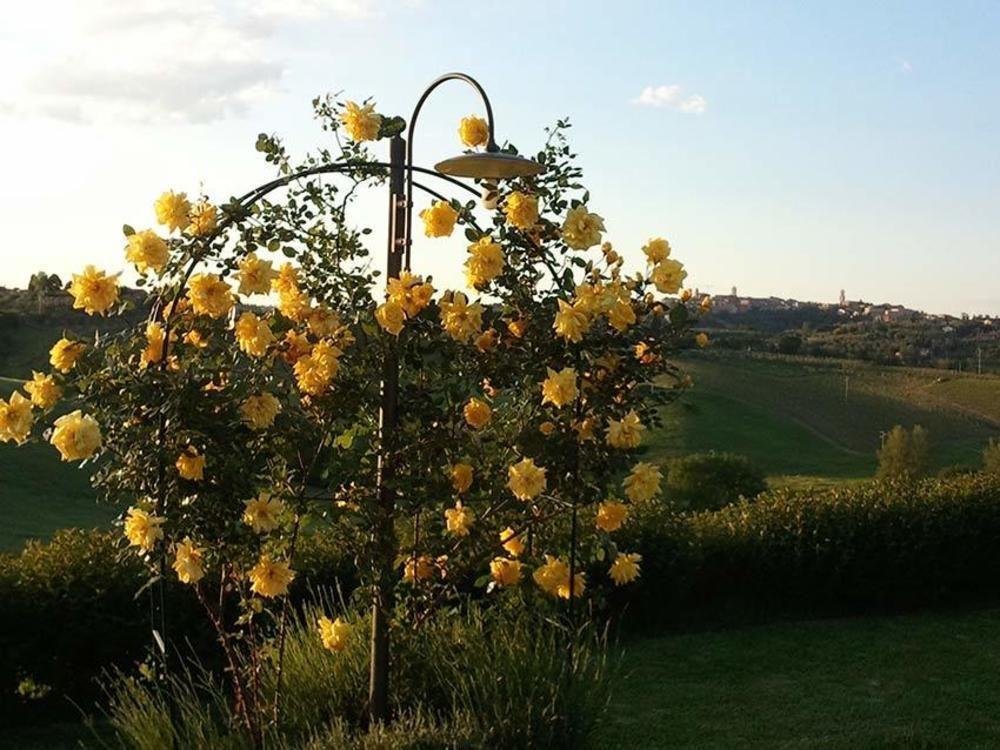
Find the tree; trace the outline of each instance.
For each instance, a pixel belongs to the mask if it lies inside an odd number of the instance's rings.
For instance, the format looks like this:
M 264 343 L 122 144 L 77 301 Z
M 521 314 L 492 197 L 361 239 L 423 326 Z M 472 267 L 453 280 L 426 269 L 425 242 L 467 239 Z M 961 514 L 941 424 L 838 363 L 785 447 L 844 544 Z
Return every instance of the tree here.
M 885 437 L 882 445 L 877 453 L 878 461 L 877 478 L 910 480 L 926 476 L 930 469 L 930 447 L 928 433 L 921 425 L 915 425 L 909 433 L 903 426 L 895 425 Z
M 29 281 L 28 288 L 29 297 L 35 301 L 37 305 L 37 310 L 40 315 L 43 310 L 44 302 L 47 297 L 57 294 L 62 290 L 63 286 L 62 282 L 58 275 L 54 274 L 46 274 L 45 272 L 39 271 L 32 275 Z

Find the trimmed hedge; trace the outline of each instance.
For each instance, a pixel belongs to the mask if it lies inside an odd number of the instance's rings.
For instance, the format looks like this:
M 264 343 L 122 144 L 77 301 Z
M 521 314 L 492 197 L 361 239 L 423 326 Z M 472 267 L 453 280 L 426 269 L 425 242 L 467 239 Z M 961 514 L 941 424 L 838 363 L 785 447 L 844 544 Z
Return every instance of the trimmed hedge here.
M 667 465 L 666 496 L 678 509 L 694 511 L 718 510 L 743 498 L 752 499 L 768 489 L 764 473 L 743 456 L 731 453 L 708 453 L 694 454 L 671 460 Z

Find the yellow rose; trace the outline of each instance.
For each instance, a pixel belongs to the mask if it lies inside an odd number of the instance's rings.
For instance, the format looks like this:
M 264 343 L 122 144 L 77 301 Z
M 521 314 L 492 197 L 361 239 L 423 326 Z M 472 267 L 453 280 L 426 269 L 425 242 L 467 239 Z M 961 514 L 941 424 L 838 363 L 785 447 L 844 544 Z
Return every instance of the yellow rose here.
M 506 527 L 499 535 L 501 545 L 506 552 L 514 557 L 518 557 L 524 552 L 525 547 L 520 538 L 511 527 Z
M 446 520 L 446 530 L 450 533 L 461 537 L 468 536 L 474 519 L 474 515 L 470 508 L 464 507 L 460 500 L 455 503 L 454 508 L 447 509 L 443 512 Z
M 21 444 L 27 440 L 33 423 L 32 402 L 16 390 L 11 395 L 9 401 L 0 400 L 0 442 L 12 441 Z
M 651 239 L 643 246 L 642 251 L 646 255 L 648 263 L 654 265 L 659 263 L 668 258 L 671 252 L 671 248 L 668 241 L 662 238 Z
M 245 502 L 245 509 L 242 519 L 244 523 L 250 526 L 258 534 L 271 531 L 278 527 L 281 515 L 285 509 L 284 503 L 279 498 L 272 498 L 267 492 L 261 492 L 257 498 Z
M 559 336 L 573 342 L 578 342 L 582 340 L 583 335 L 589 327 L 589 320 L 587 315 L 580 309 L 560 299 L 558 303 L 558 311 L 554 317 L 553 328 Z
M 278 399 L 270 393 L 265 392 L 260 394 L 248 397 L 240 406 L 240 412 L 244 422 L 255 430 L 265 429 L 271 426 L 281 409 L 281 405 Z
M 522 565 L 520 561 L 501 557 L 495 557 L 490 564 L 491 577 L 500 587 L 507 587 L 516 585 L 520 583 L 522 579 Z
M 273 265 L 271 261 L 258 258 L 255 253 L 250 252 L 239 263 L 237 277 L 239 281 L 238 294 L 246 296 L 257 294 L 267 294 L 271 289 L 272 282 L 278 277 L 278 272 L 273 269 Z
M 86 347 L 83 343 L 71 341 L 65 338 L 62 338 L 56 342 L 50 350 L 50 364 L 56 369 L 64 374 L 70 372 L 75 366 L 77 361 L 82 354 Z
M 650 275 L 650 279 L 660 292 L 666 294 L 675 294 L 680 290 L 687 275 L 681 263 L 673 259 L 668 258 L 655 265 Z
M 474 343 L 476 347 L 480 352 L 485 353 L 492 349 L 496 345 L 498 338 L 497 332 L 491 328 L 482 333 L 476 338 Z
M 641 555 L 634 553 L 618 553 L 610 568 L 609 574 L 617 587 L 631 582 L 638 578 L 640 574 L 640 569 Z
M 595 431 L 597 424 L 595 419 L 589 417 L 582 420 L 575 422 L 572 426 L 577 433 L 577 440 L 581 443 L 589 441 L 596 440 Z
M 361 106 L 352 101 L 348 101 L 341 115 L 341 121 L 345 127 L 348 135 L 351 139 L 360 142 L 377 140 L 381 127 L 382 117 L 374 111 L 374 103 L 367 103 Z
M 24 389 L 30 396 L 32 404 L 42 409 L 49 409 L 57 403 L 62 394 L 62 389 L 52 376 L 33 371 L 33 378 L 25 384 Z
M 538 586 L 546 593 L 552 596 L 556 596 L 566 599 L 570 599 L 570 573 L 569 566 L 560 559 L 545 555 L 546 562 L 535 570 L 533 578 Z M 572 594 L 574 598 L 582 597 L 585 590 L 585 575 L 581 572 L 576 572 L 573 577 Z
M 342 323 L 339 315 L 335 312 L 324 305 L 320 305 L 311 309 L 307 317 L 307 324 L 309 331 L 318 337 L 323 337 L 332 336 L 338 333 L 342 327 Z
M 172 191 L 166 191 L 156 201 L 154 205 L 155 214 L 159 223 L 167 226 L 169 231 L 185 229 L 190 223 L 191 202 L 187 199 L 186 193 L 176 193 Z
M 471 115 L 461 119 L 458 130 L 459 137 L 463 145 L 473 148 L 486 144 L 489 138 L 489 129 L 486 120 L 477 116 Z
M 454 490 L 458 493 L 464 493 L 470 488 L 473 481 L 473 467 L 466 463 L 459 463 L 451 466 L 451 479 Z
M 175 551 L 175 557 L 172 567 L 182 583 L 195 584 L 204 577 L 203 556 L 203 551 L 195 546 L 189 537 L 177 545 Z
M 699 332 L 695 337 L 695 342 L 699 348 L 706 348 L 709 344 L 709 338 L 707 334 L 703 332 Z
M 128 540 L 130 545 L 138 547 L 143 553 L 152 551 L 155 546 L 156 542 L 163 539 L 163 532 L 161 527 L 166 519 L 154 515 L 138 507 L 128 509 L 124 524 L 124 534 Z
M 610 533 L 618 530 L 624 523 L 628 515 L 628 508 L 625 504 L 615 500 L 609 500 L 599 504 L 596 517 L 596 528 Z
M 324 340 L 315 345 L 309 355 L 302 356 L 293 367 L 299 389 L 310 396 L 320 396 L 327 390 L 339 370 L 339 362 L 340 350 Z
M 581 205 L 568 211 L 562 229 L 562 239 L 568 247 L 578 250 L 584 250 L 601 243 L 602 232 L 606 230 L 601 216 L 588 212 L 585 206 Z
M 620 332 L 625 332 L 630 326 L 635 324 L 637 320 L 635 312 L 631 304 L 626 300 L 620 300 L 610 307 L 607 313 L 608 322 L 613 327 Z
M 443 296 L 438 305 L 441 312 L 441 320 L 443 328 L 453 339 L 461 343 L 466 343 L 474 336 L 478 335 L 482 326 L 482 306 L 478 303 L 469 304 L 466 295 L 461 292 L 447 292 Z
M 492 415 L 492 411 L 488 404 L 477 398 L 472 398 L 465 405 L 463 411 L 463 415 L 466 422 L 472 427 L 476 429 L 481 429 L 489 423 Z
M 504 211 L 507 223 L 516 228 L 524 231 L 531 230 L 538 221 L 539 215 L 537 197 L 516 191 L 507 197 L 504 207 Z
M 115 304 L 119 297 L 118 276 L 107 276 L 103 271 L 99 271 L 92 265 L 86 265 L 82 274 L 73 274 L 69 292 L 74 298 L 73 309 L 82 309 L 90 315 L 103 314 Z
M 502 272 L 505 261 L 505 256 L 500 245 L 492 241 L 491 237 L 485 236 L 467 247 L 470 256 L 464 263 L 466 280 L 469 285 L 477 290 L 484 287 Z
M 629 499 L 635 502 L 643 502 L 651 500 L 660 493 L 660 483 L 662 479 L 662 474 L 656 466 L 641 461 L 635 465 L 630 473 L 623 482 L 623 486 Z
M 578 394 L 577 383 L 577 374 L 574 368 L 567 367 L 558 372 L 551 368 L 547 368 L 547 378 L 541 383 L 542 397 L 542 404 L 551 403 L 557 407 L 561 407 L 575 400 Z
M 189 279 L 187 297 L 195 313 L 201 315 L 207 315 L 213 319 L 217 319 L 227 315 L 234 305 L 234 299 L 229 285 L 219 277 L 211 274 L 196 274 Z
M 185 451 L 178 456 L 175 465 L 180 476 L 185 479 L 193 481 L 201 481 L 204 477 L 204 470 L 206 461 L 204 456 L 198 454 L 196 449 L 189 446 Z
M 606 437 L 606 442 L 613 447 L 621 449 L 629 449 L 636 448 L 641 440 L 641 433 L 645 428 L 636 412 L 630 411 L 619 421 L 609 419 Z
M 88 415 L 83 415 L 79 409 L 56 419 L 50 441 L 60 453 L 63 461 L 83 460 L 92 456 L 101 446 L 102 438 L 99 426 L 95 419 Z
M 190 222 L 186 229 L 188 234 L 194 236 L 203 236 L 208 235 L 215 231 L 217 227 L 217 211 L 216 207 L 207 202 L 202 201 L 195 205 L 190 214 Z
M 151 364 L 156 363 L 161 361 L 164 355 L 164 347 L 166 334 L 162 325 L 157 322 L 149 322 L 146 328 L 146 335 L 147 343 L 146 347 L 140 356 L 140 368 L 145 369 Z
M 576 286 L 573 307 L 582 313 L 588 316 L 593 315 L 605 309 L 606 305 L 606 299 L 604 287 L 599 283 L 595 282 L 594 284 L 581 283 Z
M 401 305 L 395 302 L 387 301 L 376 308 L 375 315 L 376 320 L 383 329 L 392 335 L 398 336 L 404 327 L 405 319 L 405 313 Z
M 522 338 L 528 330 L 528 321 L 524 318 L 518 318 L 518 319 L 507 322 L 507 330 L 514 338 Z
M 399 277 L 389 279 L 387 285 L 387 300 L 399 305 L 408 317 L 414 317 L 429 304 L 434 292 L 433 286 L 428 283 L 422 283 L 422 277 L 413 274 L 404 270 Z
M 270 598 L 286 594 L 289 586 L 295 575 L 287 562 L 272 559 L 269 555 L 263 555 L 251 570 L 248 577 L 251 582 L 251 589 L 253 593 L 263 597 Z
M 318 628 L 321 641 L 324 648 L 332 652 L 341 652 L 346 648 L 351 636 L 351 626 L 338 617 L 333 621 L 322 615 L 318 620 Z
M 547 437 L 553 434 L 557 430 L 557 426 L 553 422 L 549 421 L 546 421 L 539 425 L 539 431 Z
M 546 488 L 547 484 L 546 477 L 546 469 L 535 465 L 533 459 L 526 458 L 508 468 L 508 487 L 517 498 L 524 501 L 530 500 L 542 493 Z
M 458 212 L 446 201 L 437 200 L 430 207 L 420 212 L 420 216 L 424 223 L 424 232 L 427 237 L 443 237 L 451 235 L 458 217 Z
M 417 557 L 409 556 L 404 563 L 403 580 L 409 583 L 416 581 L 427 580 L 433 577 L 436 568 L 435 561 L 429 555 L 422 555 Z
M 302 322 L 307 318 L 311 310 L 311 302 L 308 294 L 301 290 L 298 270 L 289 263 L 284 263 L 277 276 L 272 281 L 272 289 L 278 293 L 278 309 L 286 317 L 295 322 Z
M 250 356 L 260 358 L 266 355 L 270 346 L 276 341 L 268 321 L 260 318 L 250 312 L 244 312 L 240 317 L 235 326 L 235 336 L 240 350 Z
M 150 228 L 127 236 L 126 259 L 133 264 L 140 273 L 146 273 L 149 269 L 159 273 L 169 260 L 169 247 L 166 241 L 159 237 Z

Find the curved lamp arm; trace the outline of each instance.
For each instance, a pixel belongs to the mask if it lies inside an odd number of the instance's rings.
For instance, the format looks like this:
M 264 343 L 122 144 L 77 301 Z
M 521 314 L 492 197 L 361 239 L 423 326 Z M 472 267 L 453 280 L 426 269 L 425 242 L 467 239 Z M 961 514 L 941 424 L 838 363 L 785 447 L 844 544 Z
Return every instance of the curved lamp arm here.
M 491 104 L 482 86 L 469 75 L 457 71 L 440 76 L 427 87 L 418 100 L 409 121 L 406 151 L 406 164 L 407 174 L 405 223 L 404 224 L 405 268 L 410 269 L 410 261 L 412 238 L 413 183 L 412 174 L 414 170 L 413 159 L 414 133 L 419 115 L 425 102 L 433 91 L 446 82 L 453 80 L 460 80 L 471 86 L 479 95 L 485 107 L 488 127 L 488 136 L 486 151 L 492 153 L 500 150 L 495 140 L 494 118 Z M 472 190 L 478 196 L 480 191 Z M 468 189 L 470 187 L 459 182 Z

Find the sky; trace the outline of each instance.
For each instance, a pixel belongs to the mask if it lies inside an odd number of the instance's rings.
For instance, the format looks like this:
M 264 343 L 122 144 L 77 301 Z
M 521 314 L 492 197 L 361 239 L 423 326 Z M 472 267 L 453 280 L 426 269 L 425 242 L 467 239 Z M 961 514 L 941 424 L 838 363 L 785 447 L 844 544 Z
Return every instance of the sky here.
M 0 38 L 0 120 L 4 175 L 0 183 L 0 221 L 4 233 L 0 285 L 23 287 L 37 269 L 66 276 L 89 263 L 130 276 L 123 257 L 122 223 L 141 229 L 154 224 L 152 203 L 164 189 L 204 192 L 220 202 L 273 176 L 253 147 L 258 132 L 281 134 L 295 154 L 330 144 L 312 119 L 310 102 L 317 93 L 338 92 L 359 100 L 371 95 L 381 113 L 408 116 L 422 89 L 441 73 L 459 69 L 479 79 L 492 99 L 499 137 L 531 153 L 543 144 L 544 128 L 564 116 L 572 120 L 571 138 L 592 193 L 590 209 L 604 217 L 610 241 L 637 267 L 647 238 L 666 236 L 689 271 L 688 283 L 704 292 L 835 301 L 843 288 L 850 299 L 899 303 L 928 312 L 1000 314 L 1000 2 L 638 2 L 363 0 L 50 0 L 5 6 Z M 455 131 L 461 116 L 483 112 L 472 90 L 456 82 L 437 90 L 420 116 L 415 161 L 428 166 L 461 150 Z M 416 239 L 413 270 L 434 275 L 437 287 L 460 285 L 464 242 Z M 372 249 L 384 247 L 385 194 L 374 190 L 356 205 L 355 223 L 373 227 Z

